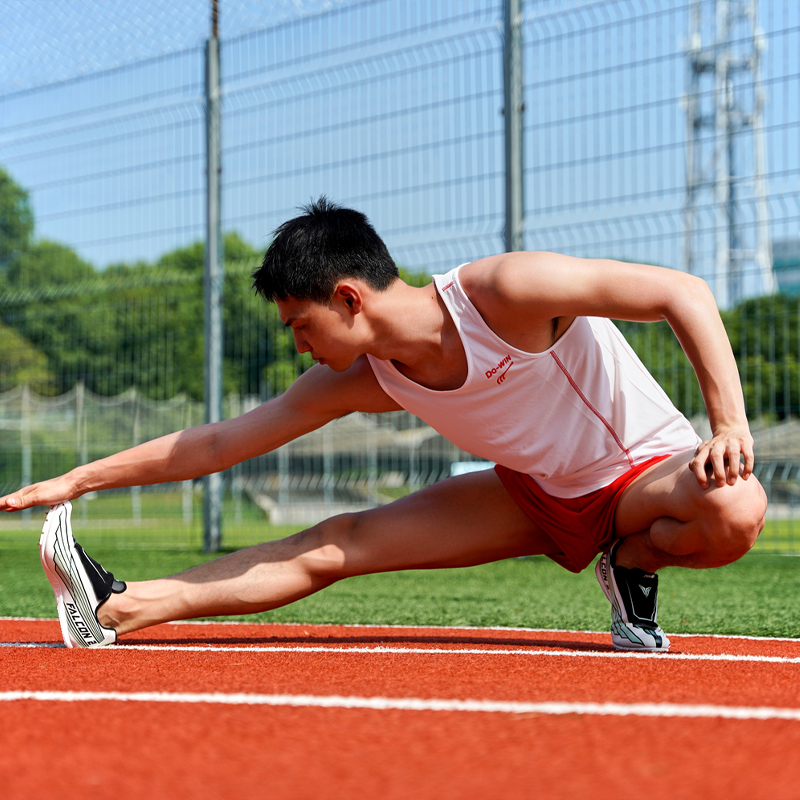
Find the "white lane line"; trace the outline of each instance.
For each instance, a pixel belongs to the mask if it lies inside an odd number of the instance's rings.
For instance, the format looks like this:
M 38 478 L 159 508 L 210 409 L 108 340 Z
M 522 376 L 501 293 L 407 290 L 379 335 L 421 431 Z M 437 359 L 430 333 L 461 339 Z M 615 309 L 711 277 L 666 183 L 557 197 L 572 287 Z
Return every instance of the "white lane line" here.
M 226 693 L 167 693 L 153 692 L 131 693 L 109 692 L 30 691 L 0 692 L 0 701 L 86 702 L 90 701 L 281 706 L 389 710 L 476 712 L 493 713 L 563 715 L 567 714 L 613 716 L 719 718 L 743 720 L 783 720 L 800 721 L 800 708 L 740 707 L 662 703 L 615 703 L 525 702 L 476 700 L 329 696 L 306 695 Z
M 650 653 L 637 652 L 525 649 L 434 648 L 378 646 L 374 647 L 352 646 L 235 646 L 189 645 L 120 644 L 115 646 L 102 648 L 103 652 L 122 653 L 128 651 L 202 652 L 271 653 L 296 653 L 449 655 L 453 656 L 472 655 L 492 656 L 496 655 L 592 658 L 629 659 L 656 659 L 665 661 L 705 661 L 789 664 L 800 664 L 800 657 L 792 657 L 728 654 Z M 63 647 L 57 643 L 22 643 L 6 643 L 2 645 L 22 648 Z
M 58 648 L 67 649 L 65 644 L 58 642 L 43 642 L 39 643 L 19 642 L 0 642 L 0 647 L 19 648 Z
M 188 626 L 254 626 L 304 628 L 351 628 L 431 630 L 451 631 L 477 631 L 547 633 L 577 633 L 591 635 L 608 636 L 608 630 L 602 631 L 563 629 L 549 629 L 522 627 L 482 626 L 465 626 L 394 624 L 372 623 L 368 624 L 350 623 L 345 624 L 331 623 L 259 622 L 223 620 L 178 620 L 161 624 Z M 800 638 L 699 633 L 687 633 L 683 634 L 669 633 L 670 639 L 681 638 L 687 639 L 704 638 L 755 641 L 800 642 Z M 0 616 L 0 621 L 58 622 L 57 618 L 11 617 Z
M 259 646 L 251 647 L 219 646 L 129 645 L 125 644 L 112 649 L 119 651 L 130 648 L 140 650 L 160 650 L 179 651 L 188 650 L 202 652 L 217 650 L 235 652 L 313 652 L 396 654 L 476 655 L 496 655 L 607 658 L 661 659 L 670 660 L 759 662 L 774 663 L 800 664 L 800 657 L 761 656 L 755 655 L 721 654 L 652 653 L 580 650 L 512 649 L 454 648 L 417 647 L 411 648 L 384 646 L 369 647 L 355 646 Z

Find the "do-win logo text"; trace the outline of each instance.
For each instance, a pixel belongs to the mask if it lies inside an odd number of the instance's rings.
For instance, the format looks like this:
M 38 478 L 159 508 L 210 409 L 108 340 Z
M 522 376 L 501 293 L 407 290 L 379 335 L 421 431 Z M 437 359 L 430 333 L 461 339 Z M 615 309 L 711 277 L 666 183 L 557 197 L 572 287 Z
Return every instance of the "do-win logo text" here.
M 508 354 L 495 366 L 490 369 L 485 371 L 485 378 L 490 379 L 496 375 L 496 383 L 499 385 L 504 381 L 509 370 L 513 365 L 514 363 L 511 358 L 510 354 Z

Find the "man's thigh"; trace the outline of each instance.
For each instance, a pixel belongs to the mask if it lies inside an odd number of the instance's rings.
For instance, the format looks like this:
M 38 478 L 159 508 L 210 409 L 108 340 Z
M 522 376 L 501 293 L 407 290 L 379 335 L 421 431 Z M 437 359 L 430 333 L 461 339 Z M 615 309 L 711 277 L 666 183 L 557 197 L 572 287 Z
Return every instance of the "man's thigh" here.
M 688 466 L 695 453 L 690 450 L 675 455 L 658 463 L 640 475 L 625 489 L 616 511 L 615 520 L 616 532 L 621 537 L 648 530 L 659 519 L 668 518 L 687 523 L 721 516 L 736 517 L 755 515 L 762 517 L 766 506 L 764 493 L 757 479 L 753 475 L 746 481 L 741 478 L 733 485 L 717 486 L 712 482 L 708 488 L 702 488 Z
M 463 567 L 524 555 L 558 553 L 559 548 L 517 505 L 493 469 L 482 471 L 446 479 L 385 506 L 350 516 L 348 524 L 339 532 L 347 573 L 352 574 L 419 568 Z M 335 524 L 331 531 L 337 536 Z

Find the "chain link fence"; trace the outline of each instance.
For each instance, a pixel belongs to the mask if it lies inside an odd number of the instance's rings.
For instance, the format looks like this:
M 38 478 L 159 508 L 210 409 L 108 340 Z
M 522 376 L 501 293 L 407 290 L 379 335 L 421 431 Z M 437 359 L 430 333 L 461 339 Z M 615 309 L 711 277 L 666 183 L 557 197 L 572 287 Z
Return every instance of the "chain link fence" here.
M 207 4 L 120 3 L 0 2 L 5 21 L 0 70 L 0 492 L 50 476 L 140 440 L 202 421 L 205 200 L 204 44 L 209 29 Z M 739 364 L 757 443 L 758 472 L 772 498 L 770 522 L 757 547 L 789 553 L 800 550 L 795 508 L 800 467 L 800 242 L 797 222 L 800 198 L 800 10 L 791 0 L 731 3 L 753 22 L 732 24 L 725 46 L 707 21 L 715 0 L 649 0 L 645 2 L 528 0 L 521 5 L 523 127 L 524 241 L 527 248 L 688 268 L 718 286 L 721 208 L 726 208 L 729 255 L 738 286 L 720 303 Z M 222 115 L 222 221 L 225 265 L 223 386 L 228 417 L 280 393 L 306 366 L 274 312 L 250 295 L 249 276 L 275 227 L 320 193 L 366 212 L 411 281 L 505 249 L 503 2 L 228 2 L 220 4 Z M 468 466 L 472 460 L 406 414 L 353 417 L 226 474 L 224 543 L 233 546 L 263 539 L 265 524 L 298 527 L 331 512 L 381 503 Z M 76 513 L 95 534 L 124 545 L 200 546 L 199 486 L 186 485 L 119 492 L 81 500 Z M 619 324 L 656 377 L 702 433 L 707 424 L 693 372 L 666 325 Z M 728 132 L 710 129 L 700 118 L 713 113 L 717 90 L 693 67 L 711 52 L 729 54 L 741 67 L 731 76 Z M 778 292 L 768 292 L 757 256 L 766 227 Z M 726 141 L 728 200 L 720 201 L 716 144 Z M 757 172 L 755 118 L 759 118 L 766 166 Z M 17 517 L 0 522 L 9 535 L 37 524 Z M 704 112 L 689 124 L 692 97 Z M 758 41 L 758 73 L 747 58 Z

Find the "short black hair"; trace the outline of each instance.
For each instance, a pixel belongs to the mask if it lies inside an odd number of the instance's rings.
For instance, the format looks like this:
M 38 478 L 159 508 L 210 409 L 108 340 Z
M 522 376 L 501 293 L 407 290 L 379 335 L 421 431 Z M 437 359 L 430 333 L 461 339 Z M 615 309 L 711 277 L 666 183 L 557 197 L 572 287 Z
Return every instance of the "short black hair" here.
M 267 250 L 261 265 L 253 274 L 253 290 L 268 302 L 293 298 L 325 304 L 329 303 L 339 282 L 347 278 L 360 278 L 378 292 L 387 289 L 399 276 L 399 272 L 384 243 L 363 213 L 335 204 L 322 195 L 318 200 L 302 208 L 303 214 L 281 224 L 274 232 L 274 238 Z

